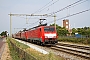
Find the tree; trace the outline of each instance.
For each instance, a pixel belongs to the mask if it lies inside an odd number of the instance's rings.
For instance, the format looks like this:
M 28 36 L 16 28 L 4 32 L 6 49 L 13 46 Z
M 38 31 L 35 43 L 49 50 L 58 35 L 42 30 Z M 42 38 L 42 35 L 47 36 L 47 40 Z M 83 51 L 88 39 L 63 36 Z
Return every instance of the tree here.
M 72 35 L 76 35 L 74 34 L 77 33 L 77 29 L 73 28 L 72 29 Z
M 85 27 L 83 28 L 77 28 L 78 33 L 82 35 L 90 35 L 90 28 L 89 27 Z
M 7 31 L 3 31 L 0 35 L 3 36 L 7 36 Z
M 68 33 L 68 29 L 67 31 L 65 27 L 62 27 L 56 24 L 56 28 L 58 36 L 66 36 Z M 50 24 L 50 26 L 55 26 L 55 24 Z
M 78 28 L 76 29 L 78 34 L 82 34 L 81 35 L 90 37 L 90 27 L 85 27 L 81 28 Z M 72 29 L 73 32 L 75 32 L 75 29 Z
M 68 30 L 67 31 L 65 27 L 63 27 L 59 29 L 59 36 L 65 36 L 69 33 Z

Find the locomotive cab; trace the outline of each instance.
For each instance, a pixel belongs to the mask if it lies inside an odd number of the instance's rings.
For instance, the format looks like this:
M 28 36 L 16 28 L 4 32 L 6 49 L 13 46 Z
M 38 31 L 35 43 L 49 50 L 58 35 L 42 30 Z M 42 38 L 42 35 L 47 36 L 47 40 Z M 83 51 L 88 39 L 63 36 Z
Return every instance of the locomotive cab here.
M 44 29 L 44 40 L 45 44 L 54 44 L 58 42 L 57 39 L 57 34 L 56 30 L 54 26 L 45 26 Z

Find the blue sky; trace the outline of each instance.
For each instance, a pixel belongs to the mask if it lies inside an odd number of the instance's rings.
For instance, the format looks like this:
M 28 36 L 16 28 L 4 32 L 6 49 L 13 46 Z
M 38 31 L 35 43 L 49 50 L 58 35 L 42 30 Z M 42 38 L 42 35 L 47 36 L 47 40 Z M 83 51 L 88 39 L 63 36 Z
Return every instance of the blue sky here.
M 7 14 L 10 14 L 10 12 L 14 14 L 33 14 L 31 13 L 38 14 L 47 14 L 53 12 L 55 12 L 69 5 L 70 4 L 74 3 L 75 2 L 80 0 L 0 0 L 0 34 L 2 31 L 6 31 L 5 30 L 9 32 L 10 30 L 10 16 Z M 45 18 L 47 19 L 46 23 L 47 21 L 48 25 L 53 23 L 55 22 L 50 23 L 48 22 L 53 21 L 54 21 L 54 18 L 52 17 L 46 17 L 48 18 L 44 17 L 39 17 L 41 16 L 37 17 L 39 16 L 33 17 L 35 16 L 31 17 L 27 17 L 28 19 L 28 24 L 26 24 L 26 16 L 12 16 L 12 33 L 13 33 L 20 30 L 21 29 L 14 29 L 17 28 L 27 28 L 27 29 L 35 26 L 39 24 L 39 19 L 41 18 Z M 77 28 L 82 27 L 86 27 L 84 26 L 90 27 L 90 11 L 83 13 L 78 15 L 66 18 L 64 19 L 69 19 L 70 24 L 70 28 L 74 28 L 73 27 Z M 85 10 L 90 9 L 90 0 L 82 0 L 80 3 L 81 3 L 82 4 L 79 4 L 68 9 L 66 9 L 60 12 L 56 13 L 56 17 L 57 15 L 56 19 L 58 19 L 66 16 L 72 14 Z M 56 21 L 56 25 L 57 24 L 61 26 L 62 26 L 62 23 L 63 19 L 61 20 Z M 45 6 L 43 10 L 36 12 L 36 11 L 42 7 Z M 83 1 L 85 1 L 87 2 L 82 3 Z M 48 3 L 50 4 L 46 5 Z M 50 3 L 48 2 L 52 2 Z M 55 2 L 57 3 L 54 3 Z M 55 4 L 52 4 L 53 3 Z

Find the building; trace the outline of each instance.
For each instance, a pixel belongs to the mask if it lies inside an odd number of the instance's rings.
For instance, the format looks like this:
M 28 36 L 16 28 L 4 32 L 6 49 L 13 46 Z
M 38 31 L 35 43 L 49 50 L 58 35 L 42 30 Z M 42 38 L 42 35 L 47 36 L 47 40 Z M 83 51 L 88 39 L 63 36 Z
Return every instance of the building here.
M 70 29 L 69 24 L 70 26 L 69 21 L 70 20 L 66 19 L 64 20 L 63 21 L 63 27 L 65 27 L 69 32 L 70 33 L 66 35 L 72 36 L 71 35 L 72 31 L 72 29 Z
M 65 20 L 63 20 L 63 27 L 65 27 L 69 32 L 69 20 L 67 19 Z

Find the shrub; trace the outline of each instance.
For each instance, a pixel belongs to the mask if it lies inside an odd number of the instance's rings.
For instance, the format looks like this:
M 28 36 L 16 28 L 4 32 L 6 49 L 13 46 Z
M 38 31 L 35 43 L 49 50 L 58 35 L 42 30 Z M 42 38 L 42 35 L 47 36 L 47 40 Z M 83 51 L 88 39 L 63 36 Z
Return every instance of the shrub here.
M 90 38 L 72 38 L 62 37 L 58 37 L 58 41 L 63 42 L 69 42 L 82 44 L 90 44 Z

